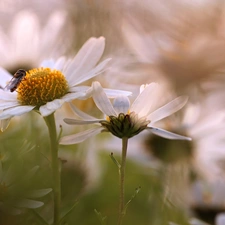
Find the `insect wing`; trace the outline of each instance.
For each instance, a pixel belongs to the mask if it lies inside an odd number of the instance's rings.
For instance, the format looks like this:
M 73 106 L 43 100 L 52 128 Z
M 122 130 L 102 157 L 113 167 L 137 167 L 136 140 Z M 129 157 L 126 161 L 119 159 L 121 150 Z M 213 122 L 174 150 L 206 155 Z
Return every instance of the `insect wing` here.
M 16 87 L 20 79 L 18 78 L 13 77 L 5 87 L 3 90 L 10 90 Z

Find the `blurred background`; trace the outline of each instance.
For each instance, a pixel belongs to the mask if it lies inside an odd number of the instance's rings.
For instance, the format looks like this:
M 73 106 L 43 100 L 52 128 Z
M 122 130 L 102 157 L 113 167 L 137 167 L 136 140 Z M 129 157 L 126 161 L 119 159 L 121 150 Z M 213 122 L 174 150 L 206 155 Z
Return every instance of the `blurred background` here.
M 106 46 L 103 58 L 112 58 L 110 68 L 96 78 L 104 87 L 132 91 L 131 101 L 136 98 L 141 84 L 155 82 L 159 83 L 159 89 L 155 96 L 150 96 L 146 101 L 157 99 L 156 108 L 181 95 L 189 95 L 189 100 L 186 106 L 176 114 L 165 119 L 158 124 L 160 127 L 192 138 L 192 142 L 167 140 L 145 132 L 129 140 L 125 187 L 126 191 L 125 196 L 127 203 L 135 193 L 136 188 L 141 187 L 139 192 L 130 202 L 123 224 L 158 225 L 214 224 L 222 225 L 221 221 L 225 207 L 225 122 L 224 118 L 225 100 L 225 2 L 221 0 L 210 1 L 206 0 L 122 0 L 50 0 L 46 1 L 0 0 L 0 66 L 14 74 L 19 68 L 29 69 L 37 67 L 45 59 L 56 59 L 61 56 L 73 57 L 88 38 L 102 36 L 106 37 Z M 0 133 L 0 225 L 35 224 L 44 224 L 41 220 L 36 222 L 35 218 L 40 215 L 50 222 L 52 215 L 52 193 L 47 193 L 51 185 L 51 173 L 49 161 L 49 139 L 46 125 L 41 117 L 34 112 L 13 119 L 9 127 L 4 133 Z M 116 224 L 119 198 L 118 173 L 117 168 L 109 156 L 111 152 L 120 161 L 121 140 L 109 134 L 101 134 L 78 145 L 68 146 L 60 146 L 60 159 L 62 163 L 62 211 L 64 215 L 73 205 L 74 207 L 61 224 L 91 225 L 96 224 Z M 64 117 L 75 117 L 68 105 L 64 106 L 56 112 L 57 128 L 62 124 L 63 136 L 80 131 L 85 128 L 69 126 L 62 121 Z M 101 116 L 91 100 L 73 102 L 82 110 L 96 116 Z M 34 200 L 32 207 L 23 203 L 24 199 Z M 30 194 L 42 189 L 42 194 L 35 195 Z

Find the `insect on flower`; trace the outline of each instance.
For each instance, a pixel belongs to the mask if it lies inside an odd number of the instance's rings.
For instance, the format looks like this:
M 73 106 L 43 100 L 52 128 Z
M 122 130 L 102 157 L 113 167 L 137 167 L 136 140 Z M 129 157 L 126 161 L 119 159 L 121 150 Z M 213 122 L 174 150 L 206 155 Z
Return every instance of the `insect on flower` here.
M 26 75 L 26 71 L 22 69 L 19 69 L 13 76 L 13 77 L 10 81 L 5 87 L 4 90 L 11 90 L 9 91 L 14 92 L 17 88 L 19 84 L 20 84 L 22 80 Z

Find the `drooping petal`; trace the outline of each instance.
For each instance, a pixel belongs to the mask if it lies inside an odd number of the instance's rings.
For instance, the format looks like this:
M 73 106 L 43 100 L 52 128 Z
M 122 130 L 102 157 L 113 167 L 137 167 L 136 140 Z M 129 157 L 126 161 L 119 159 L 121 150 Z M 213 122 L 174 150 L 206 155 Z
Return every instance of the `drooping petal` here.
M 76 106 L 71 103 L 70 106 L 74 113 L 78 116 L 84 120 L 93 120 L 93 121 L 98 119 L 96 118 L 91 116 L 78 109 Z
M 19 209 L 11 206 L 7 205 L 0 201 L 0 207 L 1 211 L 7 213 L 9 215 L 18 215 L 22 213 L 22 210 Z
M 29 192 L 26 193 L 26 197 L 31 198 L 38 198 L 42 197 L 46 195 L 52 191 L 52 188 L 46 188 L 48 189 L 43 189 L 33 190 Z
M 79 79 L 77 79 L 77 77 L 71 81 L 70 80 L 70 85 L 73 86 L 74 86 L 81 83 L 94 77 L 103 72 L 106 66 L 111 59 L 109 59 L 111 58 L 107 59 L 102 62 L 93 69 L 89 71 L 86 73 L 81 74 L 79 77 Z
M 90 70 L 96 65 L 103 53 L 105 46 L 105 38 L 101 37 L 99 38 L 90 38 L 82 47 L 75 57 L 68 66 L 63 72 L 69 82 L 69 83 L 76 79 L 80 79 L 80 78 L 83 74 L 88 72 Z
M 193 140 L 189 137 L 184 136 L 170 132 L 163 129 L 153 127 L 149 127 L 146 129 L 152 132 L 152 133 L 162 137 L 165 138 L 175 140 L 185 140 L 189 141 Z
M 4 110 L 4 111 L 0 113 L 0 120 L 4 119 L 8 119 L 12 117 L 13 116 L 18 116 L 28 112 L 34 109 L 36 107 L 34 106 L 17 106 L 15 107 L 9 108 Z
M 44 116 L 44 117 L 49 115 L 51 114 L 61 107 L 65 101 L 61 99 L 56 99 L 52 101 L 47 103 L 39 108 L 39 110 L 42 116 Z
M 107 97 L 104 91 L 99 82 L 94 82 L 92 83 L 93 91 L 93 99 L 96 105 L 104 114 L 108 116 L 112 115 L 113 116 L 117 116 L 117 114 L 112 105 L 110 101 Z
M 121 96 L 116 97 L 113 102 L 113 106 L 115 110 L 118 113 L 116 114 L 122 113 L 127 114 L 130 107 L 130 102 L 128 97 L 126 96 L 121 95 Z
M 104 120 L 95 119 L 97 120 L 81 120 L 66 118 L 62 120 L 64 121 L 64 122 L 71 125 L 81 125 L 92 124 L 97 123 L 102 121 Z
M 7 119 L 5 119 L 0 121 L 0 130 L 3 132 L 7 129 L 10 123 L 11 119 L 11 117 Z
M 150 112 L 152 104 L 151 102 L 151 98 L 153 98 L 153 91 L 156 89 L 157 85 L 156 83 L 151 83 L 141 92 L 133 103 L 130 109 L 131 112 L 134 112 L 140 116 L 138 117 L 142 117 L 147 116 L 148 113 Z
M 2 161 L 0 161 L 0 182 L 2 183 L 3 174 Z
M 153 112 L 147 116 L 147 119 L 151 121 L 151 123 L 155 123 L 155 122 L 160 120 L 168 116 L 169 116 L 174 113 L 181 109 L 186 103 L 188 99 L 188 97 L 186 96 L 182 96 L 178 97 L 172 101 L 161 107 Z
M 38 208 L 44 205 L 44 203 L 40 201 L 33 200 L 27 199 L 22 199 L 13 204 L 17 207 L 29 208 L 33 209 Z
M 96 127 L 91 129 L 90 129 L 79 133 L 63 137 L 60 139 L 59 144 L 63 145 L 67 145 L 80 143 L 87 139 L 100 133 L 104 128 L 102 127 Z
M 37 166 L 32 167 L 25 175 L 24 175 L 22 179 L 25 181 L 31 179 L 36 173 L 39 169 L 41 167 Z

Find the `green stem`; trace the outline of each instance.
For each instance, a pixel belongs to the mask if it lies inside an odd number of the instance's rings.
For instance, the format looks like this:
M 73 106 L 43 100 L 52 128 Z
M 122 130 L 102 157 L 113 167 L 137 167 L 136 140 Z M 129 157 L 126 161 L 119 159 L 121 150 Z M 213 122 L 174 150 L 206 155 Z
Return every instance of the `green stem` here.
M 122 154 L 121 165 L 119 169 L 119 186 L 120 190 L 119 207 L 119 214 L 118 225 L 120 225 L 122 224 L 122 220 L 125 214 L 125 210 L 124 195 L 125 191 L 124 190 L 125 172 L 126 159 L 127 151 L 128 139 L 127 137 L 123 137 L 122 140 Z
M 60 210 L 61 190 L 60 171 L 59 165 L 58 154 L 58 144 L 57 137 L 56 126 L 55 122 L 54 113 L 46 117 L 44 117 L 44 119 L 48 128 L 50 138 L 51 158 L 51 162 L 53 181 L 53 188 L 54 208 L 54 216 L 53 225 L 59 225 L 60 217 Z

